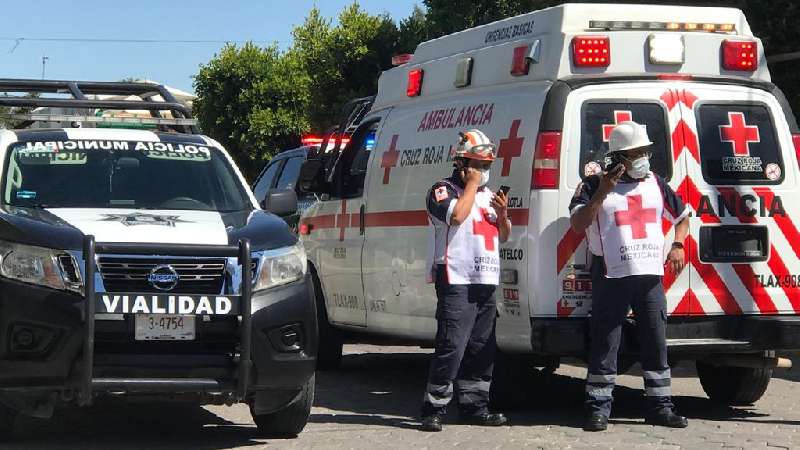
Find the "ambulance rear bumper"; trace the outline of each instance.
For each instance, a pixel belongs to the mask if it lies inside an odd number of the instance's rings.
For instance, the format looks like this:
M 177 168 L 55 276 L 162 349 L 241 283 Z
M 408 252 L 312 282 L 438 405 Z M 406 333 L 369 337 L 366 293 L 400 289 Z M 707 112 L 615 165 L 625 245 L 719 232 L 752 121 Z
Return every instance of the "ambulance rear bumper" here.
M 670 356 L 685 357 L 722 353 L 754 353 L 766 350 L 791 351 L 800 350 L 800 316 L 723 316 L 719 317 L 685 318 L 670 318 L 667 327 L 667 339 Z M 589 350 L 589 323 L 587 318 L 563 319 L 531 318 L 531 343 L 534 354 L 548 356 L 564 356 L 585 357 Z M 625 323 L 619 352 L 625 354 L 639 354 L 639 345 L 634 321 L 630 320 Z

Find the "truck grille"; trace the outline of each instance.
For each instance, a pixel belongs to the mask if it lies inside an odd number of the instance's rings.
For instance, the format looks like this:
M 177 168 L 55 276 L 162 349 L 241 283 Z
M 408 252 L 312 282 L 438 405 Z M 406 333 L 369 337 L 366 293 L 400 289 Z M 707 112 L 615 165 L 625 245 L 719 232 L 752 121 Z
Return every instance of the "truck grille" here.
M 118 257 L 98 257 L 98 264 L 105 288 L 107 292 L 126 292 L 135 293 L 164 292 L 154 287 L 148 280 L 151 271 L 156 267 L 162 265 L 169 265 L 178 273 L 179 279 L 176 286 L 168 291 L 172 293 L 193 294 L 219 294 L 222 288 L 226 262 L 225 258 L 140 258 Z

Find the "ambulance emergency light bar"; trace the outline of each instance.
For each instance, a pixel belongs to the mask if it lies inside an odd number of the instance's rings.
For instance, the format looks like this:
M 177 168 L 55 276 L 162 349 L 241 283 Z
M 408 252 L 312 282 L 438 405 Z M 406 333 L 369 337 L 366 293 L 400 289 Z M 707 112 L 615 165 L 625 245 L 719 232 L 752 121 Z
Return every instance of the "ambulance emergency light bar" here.
M 197 120 L 190 118 L 157 118 L 121 117 L 107 117 L 87 115 L 57 114 L 21 113 L 12 113 L 8 114 L 0 114 L 3 117 L 16 120 L 22 120 L 36 122 L 76 122 L 120 124 L 152 125 L 197 126 Z
M 735 24 L 729 23 L 702 23 L 680 22 L 657 22 L 635 21 L 589 21 L 589 30 L 597 30 L 620 31 L 630 30 L 639 31 L 696 31 L 718 33 L 735 33 L 736 29 Z
M 580 35 L 572 38 L 571 44 L 572 52 L 572 60 L 575 67 L 605 68 L 611 64 L 611 44 L 609 35 Z M 755 71 L 758 67 L 758 46 L 756 41 L 748 39 L 724 39 L 721 45 L 721 62 L 724 69 L 732 71 Z M 667 33 L 652 33 L 647 40 L 649 62 L 653 64 L 673 64 L 680 65 L 685 62 L 685 46 L 683 35 Z

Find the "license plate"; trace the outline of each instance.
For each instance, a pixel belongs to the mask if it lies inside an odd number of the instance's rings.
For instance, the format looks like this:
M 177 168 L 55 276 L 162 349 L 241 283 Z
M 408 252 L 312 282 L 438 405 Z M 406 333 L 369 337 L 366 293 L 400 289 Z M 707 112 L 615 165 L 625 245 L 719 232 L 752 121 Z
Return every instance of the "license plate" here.
M 140 341 L 158 340 L 161 341 L 186 341 L 195 339 L 195 316 L 187 315 L 147 314 L 137 314 L 135 317 L 135 340 Z

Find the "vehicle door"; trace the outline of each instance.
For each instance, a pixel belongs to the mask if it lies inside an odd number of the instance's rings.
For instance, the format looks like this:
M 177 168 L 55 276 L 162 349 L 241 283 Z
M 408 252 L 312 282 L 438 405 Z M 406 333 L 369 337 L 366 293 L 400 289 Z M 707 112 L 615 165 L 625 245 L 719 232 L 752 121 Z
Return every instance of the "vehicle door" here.
M 718 315 L 798 313 L 800 309 L 798 278 L 800 274 L 800 234 L 796 226 L 800 205 L 797 198 L 797 163 L 790 128 L 781 105 L 774 95 L 764 90 L 730 84 L 714 85 L 686 82 L 675 88 L 675 96 L 680 106 L 685 157 L 689 174 L 682 187 L 696 212 L 691 219 L 691 234 L 688 247 L 691 263 L 691 288 L 677 310 L 693 315 Z
M 625 84 L 589 86 L 577 89 L 571 93 L 565 110 L 563 148 L 567 150 L 562 176 L 566 176 L 566 189 L 561 189 L 559 204 L 559 214 L 567 214 L 571 199 L 585 177 L 602 172 L 604 155 L 607 151 L 610 134 L 615 125 L 624 121 L 635 121 L 645 126 L 650 140 L 655 143 L 652 147 L 651 170 L 665 178 L 671 187 L 678 192 L 686 175 L 685 160 L 673 137 L 673 130 L 679 126 L 679 115 L 672 112 L 674 104 L 669 83 L 636 82 Z M 587 248 L 585 236 L 573 232 L 569 227 L 569 220 L 560 221 L 558 250 L 556 263 L 559 294 L 555 312 L 558 317 L 574 317 L 588 314 L 591 309 L 591 297 L 590 254 Z M 687 270 L 676 278 L 668 275 L 664 277 L 669 311 L 674 311 L 689 286 L 689 275 Z M 674 228 L 669 221 L 657 218 L 653 223 L 645 223 L 647 232 L 665 232 L 667 242 L 673 242 Z
M 365 205 L 364 187 L 375 134 L 381 124 L 381 116 L 376 116 L 365 121 L 355 130 L 348 145 L 340 152 L 329 160 L 328 173 L 332 188 L 331 197 L 314 205 L 315 225 L 310 231 L 318 251 L 318 271 L 325 296 L 329 320 L 334 323 L 356 326 L 365 326 L 367 310 L 365 303 L 362 278 L 362 251 L 364 242 L 363 221 Z

